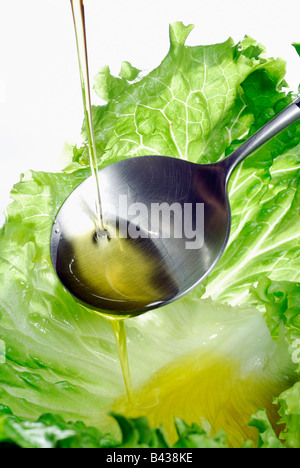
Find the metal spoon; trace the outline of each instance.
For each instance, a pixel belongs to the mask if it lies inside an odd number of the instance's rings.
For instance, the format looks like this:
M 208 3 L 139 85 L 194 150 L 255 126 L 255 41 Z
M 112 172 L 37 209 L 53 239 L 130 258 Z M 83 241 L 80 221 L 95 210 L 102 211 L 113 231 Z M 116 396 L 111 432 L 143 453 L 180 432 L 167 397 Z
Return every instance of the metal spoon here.
M 290 105 L 224 160 L 213 164 L 201 165 L 166 156 L 143 156 L 123 160 L 106 167 L 98 172 L 101 189 L 103 219 L 109 236 L 97 239 L 95 225 L 95 197 L 93 180 L 89 178 L 77 187 L 62 206 L 56 218 L 51 235 L 51 256 L 54 267 L 62 283 L 83 305 L 110 316 L 129 317 L 143 313 L 176 300 L 195 288 L 212 270 L 220 259 L 225 249 L 230 233 L 231 216 L 227 190 L 229 178 L 235 168 L 243 159 L 285 128 L 300 118 L 300 97 Z M 157 216 L 160 207 L 162 217 Z

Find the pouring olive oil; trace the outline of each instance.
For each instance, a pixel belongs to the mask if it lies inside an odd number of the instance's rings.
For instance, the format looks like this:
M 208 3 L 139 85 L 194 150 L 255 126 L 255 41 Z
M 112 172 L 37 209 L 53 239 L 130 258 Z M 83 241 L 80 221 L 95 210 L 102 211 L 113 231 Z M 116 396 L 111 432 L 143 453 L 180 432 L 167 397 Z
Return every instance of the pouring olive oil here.
M 93 241 L 87 242 L 85 236 L 77 240 L 77 245 L 82 247 L 91 245 L 98 250 L 98 255 L 101 254 L 101 247 L 106 252 L 113 240 L 109 240 L 109 236 L 108 232 L 104 227 L 101 202 L 100 186 L 99 183 L 95 139 L 93 127 L 90 91 L 87 51 L 87 46 L 83 0 L 71 0 L 77 47 L 81 86 L 84 110 L 87 132 L 91 172 L 95 183 L 96 207 L 96 211 L 97 215 L 96 220 L 95 230 L 93 234 Z M 129 401 L 133 402 L 133 392 L 129 367 L 126 340 L 126 334 L 123 320 L 112 318 L 110 320 L 115 336 L 122 371 L 126 390 Z M 93 269 L 90 274 L 91 278 L 87 278 L 87 282 L 93 278 L 97 278 Z M 96 280 L 99 284 L 103 279 L 100 274 L 100 279 Z M 101 240 L 101 245 L 97 242 Z M 86 259 L 87 251 L 84 256 Z M 75 257 L 72 258 L 74 263 Z

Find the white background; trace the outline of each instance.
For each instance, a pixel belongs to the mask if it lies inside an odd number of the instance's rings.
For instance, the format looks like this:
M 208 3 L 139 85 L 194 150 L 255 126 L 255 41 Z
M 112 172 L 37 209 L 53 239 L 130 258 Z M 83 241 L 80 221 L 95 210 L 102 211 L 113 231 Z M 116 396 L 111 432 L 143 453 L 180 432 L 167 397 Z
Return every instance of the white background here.
M 1 214 L 9 202 L 9 193 L 12 185 L 18 181 L 21 173 L 29 169 L 58 171 L 63 167 L 61 156 L 65 142 L 80 142 L 80 130 L 83 117 L 74 32 L 69 0 L 0 0 L 0 225 L 4 218 Z M 237 42 L 247 34 L 266 46 L 268 56 L 283 57 L 287 62 L 287 80 L 291 88 L 296 92 L 300 81 L 300 59 L 291 45 L 292 42 L 300 42 L 300 0 L 107 0 L 85 0 L 85 5 L 91 79 L 103 65 L 109 65 L 114 74 L 118 74 L 121 62 L 126 59 L 139 69 L 149 71 L 158 65 L 166 54 L 169 47 L 168 27 L 171 22 L 179 20 L 186 24 L 196 24 L 188 39 L 188 44 L 195 45 L 223 42 L 230 36 Z M 99 100 L 93 93 L 92 102 L 99 105 Z

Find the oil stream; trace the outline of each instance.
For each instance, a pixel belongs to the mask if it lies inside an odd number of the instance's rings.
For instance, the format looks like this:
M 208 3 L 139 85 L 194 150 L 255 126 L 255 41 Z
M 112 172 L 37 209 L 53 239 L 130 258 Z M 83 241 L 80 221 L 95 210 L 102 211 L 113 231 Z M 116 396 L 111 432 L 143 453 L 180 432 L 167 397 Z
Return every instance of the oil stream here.
M 83 104 L 88 138 L 89 153 L 92 176 L 95 182 L 96 208 L 97 218 L 96 235 L 106 243 L 110 242 L 105 232 L 102 214 L 100 186 L 99 184 L 97 158 L 93 125 L 90 93 L 89 72 L 88 65 L 86 32 L 83 0 L 70 0 L 73 16 L 75 31 L 78 57 Z M 129 401 L 133 403 L 133 392 L 129 367 L 126 340 L 126 335 L 124 321 L 113 317 L 109 320 L 114 332 L 125 386 Z
M 98 176 L 98 170 L 95 140 L 92 117 L 92 113 L 90 93 L 89 73 L 87 51 L 87 46 L 85 21 L 83 0 L 70 0 L 72 9 L 74 24 L 78 57 L 80 77 L 81 86 L 85 119 L 87 130 L 89 155 L 90 161 L 90 166 L 93 178 L 95 182 L 95 186 L 97 221 L 99 233 L 103 233 L 104 229 L 102 213 L 100 188 Z

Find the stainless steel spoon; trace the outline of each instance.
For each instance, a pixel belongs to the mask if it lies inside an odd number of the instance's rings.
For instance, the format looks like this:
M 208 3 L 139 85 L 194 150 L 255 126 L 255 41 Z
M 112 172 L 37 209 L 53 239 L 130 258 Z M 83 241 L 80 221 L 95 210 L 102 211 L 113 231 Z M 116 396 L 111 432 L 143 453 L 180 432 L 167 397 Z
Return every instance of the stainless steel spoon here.
M 300 118 L 300 97 L 290 105 L 224 160 L 213 164 L 201 165 L 166 156 L 142 156 L 119 161 L 98 172 L 104 223 L 109 236 L 97 239 L 95 223 L 96 218 L 94 185 L 92 179 L 88 179 L 75 189 L 60 209 L 54 224 L 51 237 L 51 256 L 54 267 L 62 283 L 83 305 L 110 316 L 128 317 L 140 314 L 174 301 L 186 294 L 199 284 L 212 271 L 224 252 L 230 233 L 231 216 L 227 190 L 229 178 L 236 166 L 247 156 L 285 128 Z

